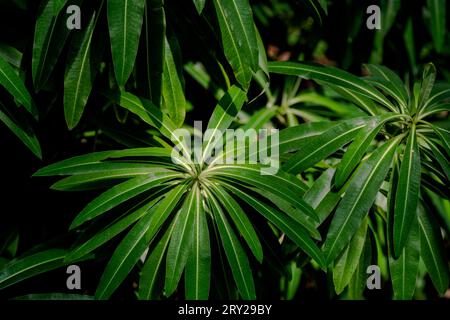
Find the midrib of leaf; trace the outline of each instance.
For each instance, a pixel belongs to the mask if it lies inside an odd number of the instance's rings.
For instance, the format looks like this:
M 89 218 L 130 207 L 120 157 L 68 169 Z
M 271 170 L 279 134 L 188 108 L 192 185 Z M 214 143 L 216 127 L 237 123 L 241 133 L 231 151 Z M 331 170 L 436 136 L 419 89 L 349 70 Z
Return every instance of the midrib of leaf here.
M 237 7 L 235 0 L 231 1 L 236 12 L 244 35 L 248 46 L 248 49 L 250 49 L 250 52 L 249 52 L 251 55 L 251 48 L 252 48 L 248 35 L 244 26 L 244 21 L 243 21 L 240 13 L 238 8 Z M 252 70 L 254 67 L 253 65 L 254 61 L 252 61 Z
M 397 142 L 391 142 L 391 144 L 386 150 L 378 162 L 373 168 L 371 172 L 365 181 L 362 188 L 361 189 L 349 212 L 350 214 L 347 215 L 342 226 L 345 226 L 352 215 L 365 190 L 366 189 L 368 184 L 371 180 L 373 176 L 376 172 L 379 166 L 381 166 L 381 165 L 385 158 L 389 153 L 391 149 L 397 146 Z M 336 240 L 339 239 L 340 235 L 341 235 L 344 228 L 342 227 L 341 227 L 331 247 L 328 251 L 331 253 L 333 250 L 337 242 Z
M 195 223 L 196 233 L 196 237 L 195 242 L 196 240 L 195 251 L 196 249 L 195 256 L 196 269 L 195 286 L 195 299 L 198 299 L 200 295 L 199 293 L 200 289 L 199 290 L 200 285 L 199 281 L 200 277 L 200 244 L 201 240 L 200 233 L 200 214 L 202 214 L 201 209 L 200 211 L 201 200 L 199 196 L 199 192 L 200 191 L 196 190 L 196 199 L 197 203 L 196 210 L 196 219 Z

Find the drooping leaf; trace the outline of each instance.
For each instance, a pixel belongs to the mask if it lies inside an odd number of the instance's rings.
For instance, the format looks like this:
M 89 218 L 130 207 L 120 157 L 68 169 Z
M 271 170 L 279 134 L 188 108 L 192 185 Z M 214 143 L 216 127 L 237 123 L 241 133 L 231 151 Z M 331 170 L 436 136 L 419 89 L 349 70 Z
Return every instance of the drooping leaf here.
M 415 126 L 413 125 L 409 134 L 405 149 L 403 154 L 403 158 L 401 164 L 398 184 L 396 192 L 393 228 L 393 250 L 395 257 L 399 257 L 408 237 L 412 222 L 413 222 L 413 216 L 416 214 L 419 195 L 421 170 L 419 149 L 418 147 Z
M 213 0 L 220 28 L 224 53 L 233 69 L 236 78 L 243 89 L 247 90 L 252 76 L 252 71 L 257 71 L 258 65 L 258 46 L 252 14 L 252 11 L 248 0 L 223 1 Z
M 116 79 L 119 87 L 124 87 L 133 70 L 139 44 L 139 39 L 141 34 L 144 12 L 145 0 L 108 0 L 108 17 L 109 31 L 111 42 L 111 49 Z
M 438 292 L 442 294 L 448 289 L 449 283 L 449 270 L 439 227 L 436 221 L 431 217 L 429 212 L 425 211 L 423 206 L 419 205 L 418 210 L 418 221 L 420 229 L 420 255 L 425 265 L 435 287 Z
M 323 248 L 328 265 L 336 258 L 347 244 L 358 229 L 373 203 L 380 187 L 389 169 L 398 143 L 398 139 L 393 139 L 384 144 L 373 152 L 369 158 L 361 164 L 351 181 L 342 199 L 337 208 L 330 226 Z

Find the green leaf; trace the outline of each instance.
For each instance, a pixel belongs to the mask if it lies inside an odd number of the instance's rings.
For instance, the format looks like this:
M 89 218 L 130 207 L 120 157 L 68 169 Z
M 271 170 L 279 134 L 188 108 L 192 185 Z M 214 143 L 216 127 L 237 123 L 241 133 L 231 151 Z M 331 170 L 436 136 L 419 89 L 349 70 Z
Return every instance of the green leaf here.
M 322 252 L 320 250 L 314 242 L 309 236 L 307 230 L 302 227 L 301 225 L 291 218 L 272 207 L 262 202 L 242 191 L 228 184 L 225 186 L 251 206 L 277 227 L 285 233 L 287 237 L 291 239 L 295 243 L 305 252 L 317 262 L 320 266 L 324 267 L 325 263 Z
M 29 256 L 19 259 L 13 260 L 4 266 L 0 271 L 0 289 L 3 289 L 24 280 L 37 275 L 60 267 L 64 265 L 63 263 L 66 252 L 65 250 L 57 249 L 50 249 L 50 250 L 39 252 Z
M 194 221 L 193 244 L 191 253 L 186 263 L 185 276 L 185 285 L 186 299 L 191 300 L 208 300 L 211 274 L 211 252 L 209 234 L 205 211 L 203 209 L 202 200 L 200 196 L 200 191 L 197 187 L 196 192 L 196 200 L 198 207 L 195 213 Z
M 391 96 L 396 99 L 396 100 L 403 110 L 406 110 L 408 105 L 409 97 L 408 93 L 404 84 L 397 74 L 392 71 L 386 67 L 382 66 L 369 64 L 365 66 L 372 76 L 372 77 L 364 79 L 384 91 Z
M 201 14 L 205 6 L 206 2 L 206 0 L 193 0 L 193 2 L 195 6 L 198 13 Z
M 109 31 L 111 42 L 111 48 L 116 78 L 119 87 L 124 87 L 133 70 L 134 65 L 137 54 L 139 42 L 142 27 L 144 12 L 145 0 L 108 0 L 108 17 Z
M 243 88 L 247 90 L 252 77 L 252 71 L 257 71 L 258 65 L 258 45 L 251 8 L 248 0 L 223 1 L 213 0 L 221 33 L 223 50 L 234 72 L 236 79 Z
M 436 69 L 433 63 L 428 63 L 425 67 L 423 73 L 421 85 L 420 89 L 419 100 L 418 109 L 421 110 L 425 105 L 430 97 L 433 88 L 435 83 L 436 75 Z
M 150 227 L 151 219 L 151 212 L 139 220 L 117 247 L 107 265 L 98 285 L 95 295 L 98 300 L 108 299 L 123 281 L 145 251 L 151 239 L 148 237 L 147 233 Z
M 363 293 L 366 287 L 367 277 L 367 266 L 371 265 L 372 253 L 372 247 L 371 240 L 369 234 L 367 234 L 362 252 L 356 269 L 350 282 L 348 286 L 348 294 L 351 299 L 356 300 L 363 300 Z
M 365 244 L 368 224 L 366 219 L 365 219 L 358 230 L 355 234 L 350 242 L 346 248 L 336 260 L 334 265 L 333 272 L 333 281 L 335 288 L 337 294 L 340 294 L 350 282 L 358 266 L 363 249 Z
M 38 115 L 38 112 L 30 94 L 26 88 L 23 82 L 16 73 L 12 66 L 0 57 L 0 86 L 4 87 L 16 100 L 20 104 L 24 106 L 28 112 L 30 112 L 36 119 Z
M 66 21 L 67 17 L 64 10 L 67 0 L 47 0 L 43 6 L 39 9 L 39 14 L 36 23 L 35 28 L 32 61 L 32 76 L 35 89 L 39 91 L 46 83 L 51 74 L 53 69 L 64 46 L 66 40 L 70 32 L 66 25 Z
M 345 122 L 336 125 L 319 136 L 311 138 L 308 143 L 288 160 L 282 167 L 282 169 L 288 172 L 297 174 L 302 172 L 334 153 L 351 140 L 360 132 L 360 130 L 366 126 L 372 118 L 362 119 L 353 123 Z
M 434 285 L 437 291 L 442 294 L 448 289 L 449 283 L 449 274 L 448 263 L 445 255 L 445 251 L 441 234 L 438 224 L 423 207 L 424 206 L 419 205 L 418 214 L 418 219 L 420 230 L 420 255 L 426 267 Z
M 416 214 L 412 218 L 413 220 L 408 238 L 397 260 L 392 256 L 392 252 L 389 256 L 389 265 L 395 299 L 402 300 L 409 300 L 413 297 L 416 285 L 416 280 L 419 267 L 420 253 L 420 237 L 419 228 Z
M 404 152 L 401 164 L 398 184 L 396 192 L 393 228 L 393 248 L 395 257 L 399 257 L 407 240 L 413 219 L 413 217 L 416 213 L 419 196 L 421 173 L 420 155 L 416 137 L 415 125 L 412 125 Z
M 245 252 L 230 225 L 218 202 L 212 194 L 210 194 L 209 201 L 213 212 L 216 225 L 217 225 L 224 250 L 231 268 L 232 273 L 238 289 L 243 299 L 248 300 L 255 300 L 256 296 L 254 282 L 252 272 L 249 261 Z
M 152 189 L 179 176 L 178 173 L 163 173 L 153 173 L 147 176 L 139 176 L 119 184 L 113 187 L 102 194 L 89 203 L 77 216 L 73 221 L 69 229 L 73 229 L 113 208 L 122 203 L 142 193 Z
M 101 162 L 105 160 L 110 160 L 127 157 L 170 157 L 172 151 L 164 148 L 150 147 L 148 148 L 140 148 L 120 150 L 96 152 L 71 158 L 52 164 L 37 171 L 33 176 L 71 175 L 82 174 L 106 171 L 128 168 L 130 168 L 131 163 L 125 164 Z
M 39 159 L 42 159 L 42 153 L 41 149 L 40 144 L 33 130 L 29 127 L 22 128 L 22 127 L 7 115 L 0 110 L 0 121 L 4 123 L 24 144 L 27 148 L 33 152 Z
M 239 165 L 219 165 L 208 170 L 206 174 L 232 179 L 240 183 L 244 182 L 263 190 L 265 190 L 281 197 L 290 203 L 295 207 L 316 221 L 318 221 L 318 217 L 312 208 L 304 201 L 300 197 L 305 193 L 307 189 L 304 185 L 304 183 L 295 177 L 280 170 L 276 175 L 261 175 L 261 167 L 256 165 Z
M 179 54 L 179 46 L 176 38 L 172 36 L 169 40 L 166 36 L 165 40 L 164 51 L 164 65 L 162 79 L 162 94 L 164 101 L 164 107 L 169 116 L 177 127 L 180 127 L 184 121 L 186 110 L 186 100 L 184 94 L 184 82 L 182 73 L 183 71 L 176 58 Z
M 239 205 L 224 189 L 219 186 L 216 186 L 213 192 L 217 197 L 220 201 L 226 211 L 231 217 L 239 232 L 247 243 L 252 252 L 257 260 L 261 263 L 263 259 L 263 253 L 261 244 L 251 222 L 245 213 Z
M 381 104 L 390 110 L 395 112 L 396 108 L 392 104 L 386 97 L 365 81 L 347 72 L 336 68 L 319 65 L 294 62 L 269 62 L 269 72 L 290 75 L 298 76 L 306 79 L 310 79 L 318 81 L 322 83 L 329 84 L 344 88 L 371 99 Z
M 139 300 L 148 300 L 153 299 L 157 297 L 157 293 L 156 291 L 158 283 L 159 278 L 162 278 L 164 269 L 163 268 L 164 258 L 173 230 L 175 224 L 180 215 L 177 215 L 172 222 L 170 226 L 166 231 L 162 237 L 157 241 L 156 245 L 153 250 L 149 251 L 147 256 L 146 261 L 142 269 L 141 274 L 139 285 Z
M 91 55 L 98 54 L 100 50 L 93 50 L 93 43 L 92 41 L 95 27 L 102 9 L 103 1 L 96 14 L 93 15 L 87 27 L 82 32 L 75 35 L 72 42 L 71 53 L 72 57 L 66 67 L 64 82 L 64 108 L 65 118 L 68 128 L 72 129 L 77 125 L 80 120 L 87 102 L 90 95 L 98 66 L 99 59 L 94 59 Z
M 160 196 L 158 198 L 151 201 L 146 204 L 140 208 L 129 214 L 124 217 L 110 226 L 98 232 L 88 240 L 77 246 L 73 249 L 67 254 L 66 260 L 74 260 L 83 257 L 112 239 L 125 230 L 148 213 L 150 209 L 154 207 L 156 203 L 160 200 Z
M 369 158 L 361 164 L 354 176 L 351 180 L 343 198 L 337 208 L 329 229 L 323 248 L 328 265 L 336 258 L 347 244 L 358 229 L 373 203 L 380 187 L 389 169 L 398 143 L 398 139 L 392 139 L 384 144 L 373 152 Z
M 354 140 L 347 150 L 342 159 L 339 163 L 336 168 L 336 172 L 334 178 L 335 187 L 340 188 L 350 176 L 353 171 L 361 160 L 368 149 L 373 140 L 381 129 L 384 123 L 379 123 L 377 119 L 367 124 L 356 136 Z
M 430 32 L 433 39 L 435 50 L 439 53 L 443 53 L 446 36 L 446 0 L 427 0 L 427 6 L 430 14 L 429 23 Z
M 144 24 L 144 30 L 140 41 L 141 43 L 138 52 L 138 59 L 136 63 L 141 66 L 145 66 L 145 68 L 136 68 L 136 83 L 137 87 L 140 91 L 142 96 L 152 101 L 157 106 L 161 105 L 162 78 L 164 65 L 165 42 L 166 34 L 166 20 L 163 0 L 145 1 Z
M 176 221 L 167 252 L 166 263 L 165 290 L 165 295 L 171 296 L 176 289 L 191 251 L 194 238 L 193 237 L 195 226 L 194 224 L 196 215 L 200 214 L 202 204 L 197 184 L 195 184 L 190 191 L 188 196 L 186 198 L 181 209 L 177 214 L 179 216 Z
M 245 101 L 246 97 L 245 92 L 240 89 L 236 86 L 232 86 L 225 94 L 220 100 L 214 110 L 212 115 L 209 120 L 207 130 L 211 131 L 210 137 L 204 142 L 203 153 L 203 158 L 211 153 L 211 151 L 214 147 L 214 143 L 216 135 L 220 135 L 221 139 L 225 131 L 231 124 L 236 117 L 238 113 L 241 109 Z

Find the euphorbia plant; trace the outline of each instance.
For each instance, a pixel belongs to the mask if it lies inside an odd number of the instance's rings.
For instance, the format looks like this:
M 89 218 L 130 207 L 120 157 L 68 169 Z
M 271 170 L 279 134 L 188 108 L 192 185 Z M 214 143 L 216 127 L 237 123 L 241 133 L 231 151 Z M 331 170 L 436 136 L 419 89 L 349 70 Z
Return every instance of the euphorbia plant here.
M 338 122 L 322 134 L 306 139 L 299 150 L 287 160 L 281 169 L 294 174 L 301 174 L 320 163 L 334 172 L 328 186 L 331 194 L 339 194 L 343 197 L 324 196 L 323 201 L 328 202 L 323 220 L 335 208 L 323 247 L 327 264 L 332 267 L 336 290 L 339 294 L 349 283 L 358 266 L 359 259 L 365 256 L 363 252 L 367 226 L 367 218 L 374 219 L 368 212 L 376 212 L 386 223 L 388 232 L 383 242 L 387 243 L 390 271 L 395 297 L 400 298 L 411 298 L 414 292 L 420 257 L 423 261 L 437 290 L 442 293 L 448 288 L 448 265 L 444 253 L 441 235 L 437 218 L 449 218 L 436 216 L 436 212 L 428 208 L 429 201 L 424 200 L 430 191 L 448 199 L 450 193 L 448 187 L 449 179 L 450 133 L 439 119 L 439 114 L 450 109 L 450 86 L 445 84 L 435 84 L 436 72 L 432 63 L 424 68 L 422 80 L 417 82 L 410 88 L 391 70 L 383 66 L 366 65 L 368 76 L 359 78 L 336 68 L 300 63 L 274 62 L 269 65 L 270 72 L 300 76 L 330 87 L 366 112 L 368 117 Z M 384 201 L 376 202 L 376 197 L 382 197 Z

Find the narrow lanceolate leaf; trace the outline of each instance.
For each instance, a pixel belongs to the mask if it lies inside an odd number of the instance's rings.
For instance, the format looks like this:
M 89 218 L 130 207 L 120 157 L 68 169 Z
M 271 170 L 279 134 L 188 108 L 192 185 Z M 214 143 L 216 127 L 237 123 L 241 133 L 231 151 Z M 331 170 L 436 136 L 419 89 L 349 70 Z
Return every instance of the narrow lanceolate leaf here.
M 423 207 L 420 204 L 418 214 L 418 219 L 420 230 L 420 256 L 424 262 L 436 290 L 442 295 L 449 287 L 449 272 L 447 260 L 445 256 L 445 251 L 441 234 L 437 221 L 434 220 L 430 213 L 425 211 Z
M 396 73 L 386 67 L 377 65 L 370 64 L 365 66 L 372 76 L 365 79 L 388 94 L 393 97 L 404 110 L 408 109 L 407 108 L 409 97 L 405 85 Z
M 166 36 L 165 40 L 164 51 L 164 64 L 162 80 L 162 92 L 164 103 L 164 108 L 172 120 L 178 127 L 183 124 L 186 111 L 186 102 L 184 94 L 183 68 L 180 66 L 181 62 L 177 57 L 179 54 L 179 46 L 175 37 L 168 39 Z
M 38 113 L 30 94 L 26 88 L 23 82 L 16 73 L 12 66 L 7 63 L 4 59 L 0 57 L 0 86 L 4 87 L 16 100 L 20 104 L 24 106 L 36 119 L 38 115 Z
M 136 68 L 136 84 L 141 93 L 141 95 L 150 100 L 157 106 L 161 105 L 162 78 L 164 65 L 164 59 L 166 31 L 166 22 L 164 6 L 164 0 L 145 1 L 144 24 L 144 29 L 141 37 L 140 46 L 138 53 L 137 64 L 144 67 Z
M 209 169 L 207 174 L 234 180 L 240 183 L 244 182 L 258 188 L 272 193 L 283 198 L 295 207 L 316 221 L 318 221 L 318 218 L 315 212 L 301 197 L 307 190 L 303 182 L 294 176 L 286 173 L 282 171 L 278 171 L 276 175 L 261 175 L 261 166 L 253 165 L 221 165 L 213 168 Z
M 258 65 L 258 43 L 251 8 L 248 0 L 241 0 L 227 1 L 213 0 L 221 32 L 222 44 L 225 54 L 234 72 L 236 78 L 239 83 L 244 89 L 248 88 L 252 75 L 252 71 L 257 71 Z
M 430 31 L 432 36 L 435 48 L 438 53 L 442 53 L 444 48 L 446 33 L 447 35 L 446 28 L 446 0 L 427 0 L 427 5 L 430 15 L 429 22 L 430 26 Z
M 420 90 L 418 107 L 420 111 L 424 106 L 427 102 L 430 96 L 435 83 L 436 77 L 436 69 L 433 63 L 428 63 L 425 67 L 423 72 L 421 85 Z
M 211 270 L 211 253 L 209 233 L 205 212 L 202 205 L 200 195 L 200 190 L 197 189 L 196 196 L 196 201 L 199 205 L 196 209 L 194 220 L 192 250 L 186 264 L 185 275 L 185 285 L 186 299 L 191 300 L 204 300 L 208 299 L 209 293 Z
M 108 299 L 123 281 L 145 251 L 151 239 L 146 234 L 150 226 L 151 221 L 150 217 L 151 213 L 149 213 L 138 222 L 136 224 L 117 247 L 108 263 L 97 288 L 95 295 L 97 299 Z
M 362 252 L 356 269 L 350 282 L 348 286 L 348 294 L 351 299 L 356 300 L 363 300 L 363 293 L 366 287 L 367 279 L 367 267 L 373 263 L 371 263 L 372 255 L 372 246 L 371 241 L 370 234 L 367 234 Z
M 147 176 L 139 176 L 124 182 L 113 187 L 102 194 L 87 205 L 78 215 L 71 224 L 71 230 L 113 208 L 121 203 L 162 184 L 163 183 L 172 180 L 178 176 L 180 176 L 176 173 L 163 173 L 153 173 Z
M 63 261 L 66 251 L 59 249 L 50 249 L 52 250 L 43 251 L 20 259 L 14 260 L 5 265 L 0 271 L 0 289 L 3 289 L 18 282 L 48 271 L 55 269 L 64 265 Z
M 96 62 L 91 56 L 99 53 L 92 50 L 93 44 L 92 40 L 95 26 L 101 10 L 101 7 L 95 16 L 93 15 L 87 27 L 80 33 L 76 34 L 73 40 L 72 45 L 71 59 L 69 59 L 69 63 L 66 67 L 64 83 L 64 108 L 65 118 L 68 128 L 72 129 L 77 125 L 80 120 L 82 115 L 91 91 L 97 67 Z
M 345 194 L 337 208 L 329 229 L 323 248 L 328 265 L 336 258 L 347 244 L 358 229 L 373 203 L 380 187 L 390 167 L 398 143 L 398 139 L 393 139 L 374 151 L 372 155 L 360 165 L 351 181 Z
M 68 0 L 47 0 L 45 4 L 40 9 L 40 13 L 37 19 L 35 29 L 32 60 L 32 74 L 34 86 L 36 90 L 40 90 L 44 86 L 50 75 L 54 67 L 63 48 L 70 31 L 66 26 L 67 16 L 63 10 Z
M 439 127 L 437 126 L 431 126 L 435 133 L 439 138 L 448 156 L 450 157 L 450 131 Z
M 363 157 L 373 140 L 381 129 L 382 125 L 378 125 L 377 121 L 373 121 L 364 127 L 357 135 L 352 143 L 348 148 L 342 159 L 336 168 L 336 172 L 334 178 L 335 187 L 340 188 L 350 176 L 352 172 L 357 166 L 360 161 Z
M 290 62 L 269 62 L 269 72 L 298 76 L 306 79 L 310 79 L 318 81 L 322 83 L 329 84 L 344 88 L 371 99 L 381 104 L 395 113 L 396 109 L 390 101 L 380 92 L 363 80 L 345 71 L 330 67 L 323 66 L 304 63 Z
M 304 147 L 295 154 L 283 165 L 282 169 L 288 172 L 296 174 L 302 172 L 334 153 L 356 136 L 362 128 L 366 126 L 370 118 L 366 118 L 354 123 L 348 123 L 344 122 L 333 127 L 317 137 L 312 138 Z
M 39 158 L 42 159 L 42 154 L 39 142 L 35 134 L 32 129 L 28 127 L 22 128 L 19 124 L 14 121 L 7 115 L 0 110 L 0 121 L 4 123 L 24 144 L 28 148 Z
M 359 229 L 353 237 L 351 241 L 335 262 L 333 270 L 333 280 L 335 288 L 337 294 L 340 294 L 349 283 L 354 273 L 357 268 L 364 245 L 366 239 L 367 227 L 367 219 L 365 219 L 363 223 Z
M 208 200 L 213 210 L 215 222 L 217 226 L 225 253 L 228 261 L 235 281 L 241 297 L 246 300 L 252 300 L 256 299 L 255 287 L 252 272 L 248 258 L 238 239 L 235 234 L 219 204 L 211 194 Z
M 150 209 L 153 208 L 160 199 L 160 196 L 156 199 L 151 201 L 140 208 L 129 214 L 124 217 L 110 226 L 98 232 L 93 236 L 89 239 L 76 247 L 68 253 L 65 260 L 68 261 L 78 259 L 83 257 L 112 239 L 125 230 L 137 221 L 147 214 Z
M 413 125 L 408 137 L 401 164 L 398 184 L 396 192 L 393 228 L 393 242 L 394 256 L 399 257 L 408 237 L 413 218 L 416 213 L 419 196 L 420 182 L 421 172 L 420 157 L 415 129 L 415 126 Z
M 172 234 L 175 223 L 180 216 L 176 216 L 174 220 L 164 234 L 158 241 L 156 245 L 152 251 L 150 251 L 146 259 L 146 261 L 142 269 L 141 274 L 139 286 L 139 300 L 150 300 L 157 297 L 158 293 L 155 291 L 159 288 L 158 283 L 159 278 L 162 278 L 164 270 L 163 267 L 166 250 L 169 244 L 170 238 Z
M 198 189 L 198 185 L 194 185 L 185 200 L 181 209 L 177 214 L 179 216 L 176 221 L 169 245 L 167 254 L 166 263 L 165 290 L 165 294 L 168 296 L 172 295 L 176 289 L 186 264 L 188 258 L 191 252 L 193 239 L 195 216 L 200 213 L 201 207 L 200 197 Z
M 193 0 L 193 2 L 196 8 L 198 13 L 201 14 L 205 6 L 206 2 L 206 0 Z
M 205 137 L 206 140 L 203 149 L 203 158 L 207 155 L 209 155 L 215 144 L 213 142 L 218 142 L 217 137 L 223 142 L 225 131 L 231 124 L 244 104 L 246 97 L 245 92 L 233 85 L 220 100 L 214 110 L 212 115 L 209 120 L 207 129 L 211 132 L 210 137 Z
M 137 53 L 144 15 L 145 0 L 108 0 L 108 16 L 109 32 L 111 40 L 111 48 L 114 67 L 117 82 L 120 87 L 124 87 L 133 69 Z
M 186 142 L 181 140 L 179 136 L 175 134 L 176 126 L 166 114 L 164 114 L 149 100 L 141 98 L 126 92 L 121 92 L 118 98 L 118 103 L 123 107 L 140 117 L 143 121 L 157 129 L 166 137 L 171 140 L 179 147 L 183 148 L 183 153 L 186 157 L 190 157 L 190 150 L 186 147 Z
M 245 240 L 254 255 L 259 262 L 262 262 L 263 257 L 263 253 L 261 244 L 251 222 L 245 213 L 239 205 L 224 189 L 219 186 L 217 186 L 214 191 L 218 199 L 221 202 L 225 209 L 231 217 L 239 232 Z
M 389 265 L 394 294 L 395 299 L 402 300 L 409 300 L 413 297 L 416 285 L 416 280 L 419 266 L 420 254 L 420 238 L 419 227 L 416 214 L 412 217 L 413 221 L 407 241 L 398 259 L 395 259 L 390 253 L 389 260 Z
M 322 253 L 315 243 L 310 237 L 306 229 L 305 229 L 292 218 L 282 213 L 278 210 L 250 195 L 228 184 L 225 186 L 251 206 L 283 232 L 295 243 L 321 266 L 325 268 L 325 261 Z

